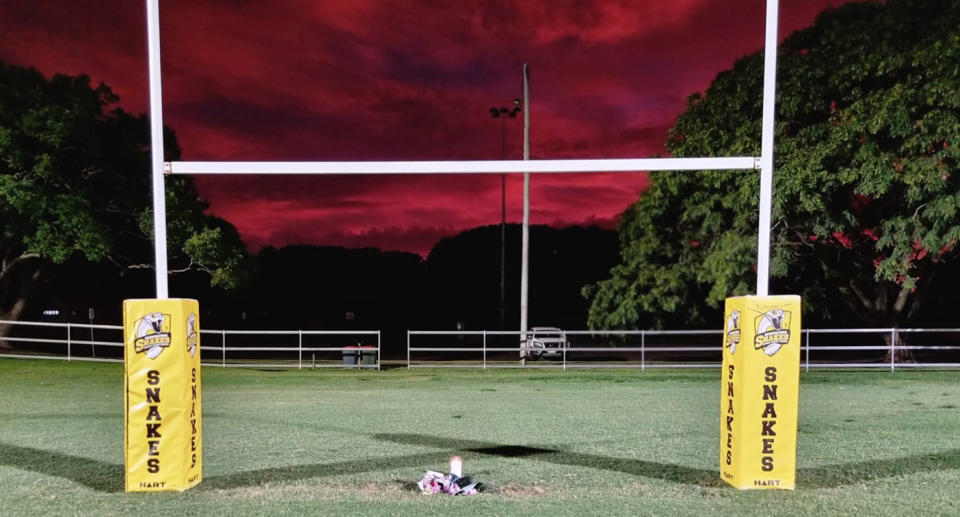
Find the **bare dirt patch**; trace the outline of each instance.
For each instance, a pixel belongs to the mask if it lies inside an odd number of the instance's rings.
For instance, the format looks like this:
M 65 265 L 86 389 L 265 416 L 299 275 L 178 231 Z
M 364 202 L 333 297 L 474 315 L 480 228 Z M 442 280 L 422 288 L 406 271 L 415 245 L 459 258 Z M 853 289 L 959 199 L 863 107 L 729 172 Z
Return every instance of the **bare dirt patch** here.
M 525 498 L 539 497 L 545 495 L 547 491 L 543 487 L 536 485 L 531 486 L 515 484 L 511 483 L 500 487 L 491 487 L 487 488 L 487 492 L 508 497 Z

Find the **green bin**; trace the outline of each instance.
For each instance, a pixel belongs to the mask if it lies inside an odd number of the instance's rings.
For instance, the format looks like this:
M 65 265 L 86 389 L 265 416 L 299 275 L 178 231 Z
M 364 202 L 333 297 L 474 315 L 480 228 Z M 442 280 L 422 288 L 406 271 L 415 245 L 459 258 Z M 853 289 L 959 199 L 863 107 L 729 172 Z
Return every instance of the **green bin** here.
M 360 348 L 361 360 L 360 364 L 365 365 L 377 365 L 377 350 L 375 346 L 362 346 Z

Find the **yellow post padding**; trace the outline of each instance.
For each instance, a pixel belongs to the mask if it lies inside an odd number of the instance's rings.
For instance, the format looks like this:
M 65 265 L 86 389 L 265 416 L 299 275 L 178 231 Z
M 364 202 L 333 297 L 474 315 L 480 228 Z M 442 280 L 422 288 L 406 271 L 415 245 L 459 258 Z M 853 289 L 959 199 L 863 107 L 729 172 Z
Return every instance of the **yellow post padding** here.
M 131 492 L 182 491 L 198 484 L 202 478 L 202 450 L 200 332 L 197 301 L 184 299 L 133 299 L 124 301 L 125 377 L 125 428 L 124 432 L 125 490 Z
M 738 489 L 794 489 L 796 477 L 796 449 L 801 331 L 801 301 L 799 296 L 750 296 L 727 298 L 725 307 L 720 415 L 720 478 Z

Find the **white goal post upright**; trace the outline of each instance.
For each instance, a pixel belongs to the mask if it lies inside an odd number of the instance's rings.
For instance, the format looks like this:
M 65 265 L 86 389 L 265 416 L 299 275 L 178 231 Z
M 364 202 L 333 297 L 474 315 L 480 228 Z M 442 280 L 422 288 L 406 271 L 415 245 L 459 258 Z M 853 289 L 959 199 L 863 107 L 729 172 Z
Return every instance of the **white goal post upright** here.
M 150 108 L 151 150 L 154 236 L 156 297 L 165 300 L 168 296 L 165 193 L 164 178 L 164 153 L 161 86 L 162 82 L 160 53 L 159 0 L 147 0 L 146 10 L 147 14 L 149 75 L 149 104 Z
M 775 101 L 777 52 L 778 0 L 767 0 L 766 4 L 763 89 L 761 149 L 761 164 L 758 233 L 757 282 L 757 296 L 768 296 L 771 213 L 773 172 Z
M 167 298 L 166 235 L 163 174 L 425 174 L 542 173 L 730 170 L 761 170 L 759 211 L 757 273 L 757 294 L 763 296 L 768 292 L 770 227 L 773 157 L 773 136 L 778 0 L 766 0 L 766 7 L 762 142 L 761 157 L 652 158 L 638 159 L 503 160 L 473 161 L 363 161 L 278 162 L 190 161 L 163 162 L 159 19 L 158 0 L 146 0 L 147 5 L 149 44 L 151 143 L 153 186 L 157 298 Z

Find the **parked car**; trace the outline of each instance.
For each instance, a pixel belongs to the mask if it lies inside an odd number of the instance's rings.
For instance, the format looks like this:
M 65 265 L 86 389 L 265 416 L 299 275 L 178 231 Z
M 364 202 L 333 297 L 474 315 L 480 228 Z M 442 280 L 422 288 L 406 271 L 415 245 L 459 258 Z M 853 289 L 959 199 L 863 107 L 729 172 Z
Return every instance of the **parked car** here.
M 539 359 L 543 358 L 552 359 L 557 359 L 562 357 L 565 349 L 569 347 L 564 331 L 555 327 L 534 327 L 528 331 L 526 348 L 527 357 L 531 359 Z

